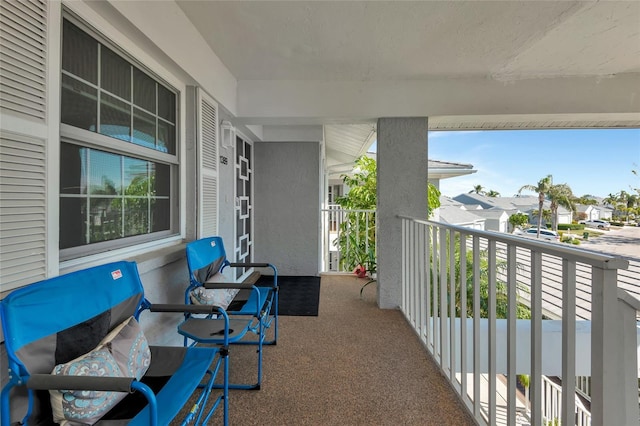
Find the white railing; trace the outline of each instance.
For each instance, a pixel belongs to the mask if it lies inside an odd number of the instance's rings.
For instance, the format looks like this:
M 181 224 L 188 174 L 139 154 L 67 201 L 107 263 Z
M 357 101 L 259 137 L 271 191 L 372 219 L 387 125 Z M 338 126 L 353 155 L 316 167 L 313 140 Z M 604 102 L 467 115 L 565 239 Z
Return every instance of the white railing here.
M 576 376 L 591 376 L 591 420 L 593 425 L 617 425 L 638 424 L 639 415 L 637 387 L 638 367 L 637 356 L 638 328 L 636 316 L 640 306 L 638 299 L 617 287 L 617 271 L 628 267 L 628 260 L 578 249 L 570 246 L 402 217 L 402 311 L 457 393 L 479 424 L 517 424 L 516 417 L 521 418 L 521 408 L 517 408 L 516 375 L 530 375 L 530 425 L 541 426 L 556 416 L 562 425 L 576 424 Z M 545 299 L 550 299 L 545 281 L 549 266 L 553 264 L 553 274 L 559 276 L 562 286 L 551 291 L 559 302 L 561 320 L 548 320 L 543 313 Z M 563 377 L 556 410 L 552 413 L 545 412 L 543 375 Z M 576 305 L 587 300 L 590 320 L 577 320 Z M 577 295 L 576 276 L 588 274 L 589 287 Z M 506 375 L 506 385 L 495 379 L 502 374 Z
M 352 272 L 353 268 L 361 261 L 365 260 L 372 251 L 375 257 L 376 240 L 375 225 L 376 210 L 353 210 L 343 209 L 338 205 L 330 205 L 328 209 L 321 209 L 322 236 L 321 241 L 323 254 L 321 272 Z
M 543 421 L 555 426 L 554 421 L 561 418 L 562 387 L 558 384 L 552 381 L 544 375 L 542 379 L 543 387 L 542 397 L 543 417 Z M 591 415 L 589 411 L 585 406 L 577 395 L 575 395 L 575 426 L 591 426 Z

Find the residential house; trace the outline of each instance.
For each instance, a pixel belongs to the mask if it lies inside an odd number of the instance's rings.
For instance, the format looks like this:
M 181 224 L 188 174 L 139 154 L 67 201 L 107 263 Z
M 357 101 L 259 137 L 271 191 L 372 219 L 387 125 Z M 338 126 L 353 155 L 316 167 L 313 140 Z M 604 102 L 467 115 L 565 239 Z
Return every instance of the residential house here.
M 498 232 L 509 232 L 509 215 L 505 210 L 493 209 L 489 209 L 473 210 L 472 213 L 476 215 L 485 219 L 485 229 Z
M 485 224 L 486 220 L 477 214 L 477 209 L 472 212 L 467 211 L 466 206 L 447 196 L 441 195 L 440 198 L 440 207 L 435 211 L 433 220 L 474 229 L 478 229 L 483 230 L 487 229 Z
M 454 199 L 464 204 L 471 209 L 475 209 L 478 204 L 485 210 L 494 209 L 505 211 L 509 215 L 516 213 L 525 213 L 529 215 L 529 223 L 537 223 L 538 198 L 534 196 L 502 197 L 489 197 L 483 194 L 471 193 L 457 195 Z M 558 224 L 567 224 L 572 222 L 572 212 L 561 206 L 558 209 Z M 550 202 L 546 199 L 543 205 L 543 209 L 550 209 Z
M 640 123 L 640 65 L 632 47 L 637 44 L 640 6 L 637 2 L 289 2 L 4 0 L 0 8 L 0 110 L 0 274 L 1 294 L 44 278 L 114 260 L 137 260 L 147 295 L 155 302 L 180 302 L 186 280 L 184 242 L 215 233 L 224 238 L 229 256 L 235 260 L 270 260 L 283 275 L 316 275 L 320 270 L 319 212 L 326 199 L 329 169 L 352 161 L 367 149 L 375 125 L 378 162 L 378 307 L 386 309 L 404 308 L 402 216 L 425 218 L 429 162 L 427 131 L 459 130 L 639 127 Z M 595 424 L 626 424 L 628 401 L 612 397 L 622 376 L 603 374 L 602 365 L 616 366 L 621 335 L 611 313 L 611 304 L 605 304 L 594 321 L 594 373 L 598 378 L 595 397 Z M 174 320 L 142 324 L 152 343 L 178 342 Z M 602 300 L 616 300 L 614 285 L 604 287 Z M 597 282 L 616 283 L 607 269 Z M 496 419 L 494 400 L 487 413 L 493 423 Z M 480 422 L 479 409 L 471 409 Z
M 576 207 L 576 213 L 580 215 L 581 218 L 584 214 L 584 220 L 590 220 L 601 219 L 601 209 L 597 206 L 593 205 L 589 205 L 577 204 Z

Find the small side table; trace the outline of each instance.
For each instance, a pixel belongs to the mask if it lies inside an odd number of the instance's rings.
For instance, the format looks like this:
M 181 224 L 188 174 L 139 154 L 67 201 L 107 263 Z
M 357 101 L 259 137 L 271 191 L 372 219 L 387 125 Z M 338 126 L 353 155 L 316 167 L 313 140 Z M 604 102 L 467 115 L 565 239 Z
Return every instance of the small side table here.
M 372 274 L 372 275 L 368 281 L 361 287 L 360 292 L 360 298 L 362 298 L 363 291 L 369 284 L 373 283 L 377 283 L 377 278 L 376 274 Z

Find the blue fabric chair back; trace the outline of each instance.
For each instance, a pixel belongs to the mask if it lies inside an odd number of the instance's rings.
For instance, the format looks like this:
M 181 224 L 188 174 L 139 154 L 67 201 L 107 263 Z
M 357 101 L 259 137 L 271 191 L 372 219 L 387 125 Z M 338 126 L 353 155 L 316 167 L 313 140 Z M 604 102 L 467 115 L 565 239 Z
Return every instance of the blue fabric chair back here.
M 104 265 L 60 276 L 26 286 L 11 293 L 0 303 L 0 314 L 7 348 L 11 348 L 11 352 L 19 351 L 23 346 L 81 323 L 123 304 L 128 306 L 122 308 L 117 317 L 111 320 L 111 324 L 118 324 L 119 319 L 123 320 L 136 313 L 138 307 L 144 296 L 144 292 L 135 263 L 123 261 Z M 78 294 L 84 295 L 82 304 L 78 304 Z M 42 321 L 43 316 L 49 320 Z
M 187 264 L 189 269 L 191 284 L 193 286 L 201 285 L 206 280 L 220 271 L 228 262 L 222 238 L 217 236 L 200 239 L 187 244 L 186 249 Z

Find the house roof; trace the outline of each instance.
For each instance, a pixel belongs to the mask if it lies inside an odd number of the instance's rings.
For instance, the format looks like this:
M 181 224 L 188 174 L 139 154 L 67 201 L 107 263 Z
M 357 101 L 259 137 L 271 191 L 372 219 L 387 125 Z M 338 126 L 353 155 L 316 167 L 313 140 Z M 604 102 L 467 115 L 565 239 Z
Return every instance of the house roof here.
M 429 179 L 443 179 L 476 173 L 478 170 L 474 170 L 472 164 L 452 162 L 429 159 L 428 162 L 428 173 Z
M 457 201 L 452 198 L 445 195 L 441 195 L 439 198 L 441 207 L 442 206 L 454 206 L 458 208 L 463 208 L 464 206 L 463 204 Z
M 576 204 L 576 211 L 579 212 L 584 213 L 588 211 L 590 209 L 597 208 L 597 206 L 580 204 Z
M 473 210 L 473 214 L 487 219 L 504 219 L 508 218 L 509 214 L 505 211 L 503 210 L 493 209 L 490 209 L 486 210 Z
M 461 209 L 455 206 L 446 205 L 440 207 L 439 212 L 440 217 L 440 221 L 451 224 L 456 225 L 463 225 L 476 223 L 485 221 L 485 219 L 467 211 Z
M 538 200 L 537 196 L 503 197 L 489 197 L 485 195 L 474 193 L 468 193 L 466 194 L 460 194 L 452 199 L 464 204 L 470 210 L 476 212 L 475 208 L 479 204 L 484 210 L 496 209 L 513 213 L 519 211 L 529 213 L 534 210 L 538 210 Z M 559 205 L 558 212 L 561 214 L 569 213 L 569 210 Z M 547 210 L 550 205 L 549 201 L 546 199 L 543 205 Z
M 428 179 L 442 179 L 449 178 L 471 174 L 478 171 L 474 170 L 472 164 L 460 163 L 430 159 L 428 161 Z M 347 156 L 352 155 L 356 158 L 363 154 L 373 159 L 377 159 L 377 153 L 373 152 L 359 153 L 356 142 L 347 144 L 347 148 L 341 149 L 341 155 Z M 353 168 L 353 161 L 340 164 L 335 164 L 330 167 L 330 175 L 338 175 L 350 172 Z M 363 135 L 365 129 L 362 127 Z M 371 129 L 369 125 L 369 133 Z M 347 154 L 347 149 L 349 150 Z

